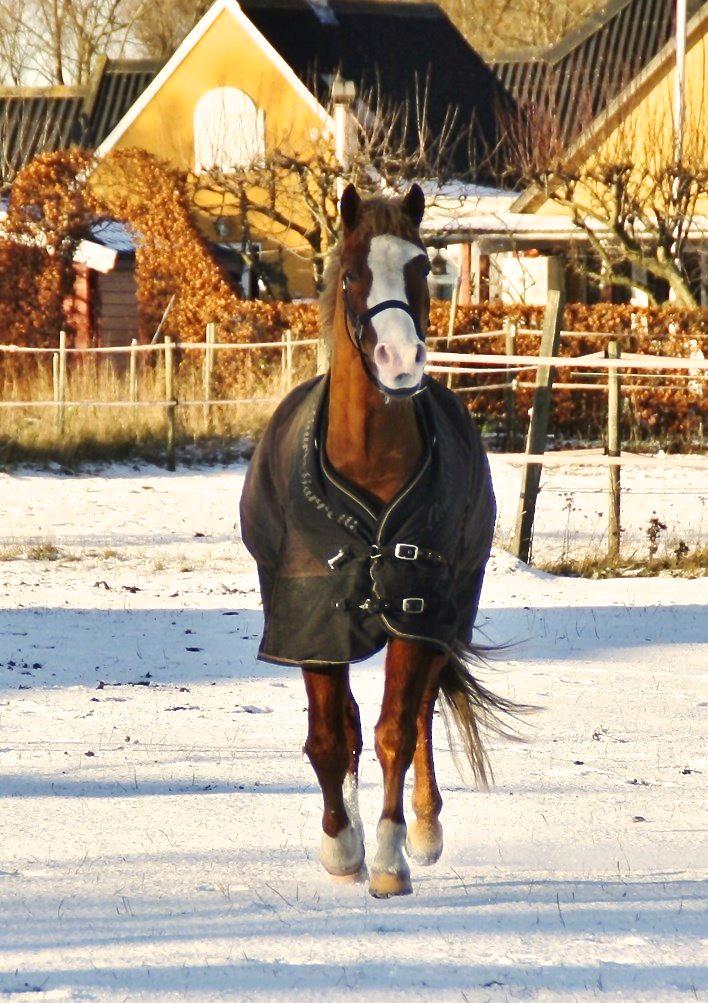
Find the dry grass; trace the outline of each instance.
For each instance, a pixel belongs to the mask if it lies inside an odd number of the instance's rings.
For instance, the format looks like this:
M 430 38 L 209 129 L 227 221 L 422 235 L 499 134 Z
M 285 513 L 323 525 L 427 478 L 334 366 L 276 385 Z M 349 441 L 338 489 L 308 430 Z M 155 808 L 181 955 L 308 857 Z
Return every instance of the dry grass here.
M 0 547 L 0 561 L 6 562 L 20 560 L 43 562 L 73 562 L 81 560 L 81 554 L 58 547 L 49 540 L 31 544 L 12 544 Z
M 696 578 L 708 576 L 708 544 L 702 544 L 685 553 L 675 552 L 649 558 L 635 555 L 613 558 L 598 554 L 588 554 L 580 558 L 574 558 L 567 556 L 549 561 L 534 562 L 535 566 L 540 570 L 557 575 L 601 579 L 623 577 L 654 577 L 661 574 L 667 574 L 677 577 Z
M 0 408 L 0 465 L 8 466 L 21 461 L 56 461 L 70 465 L 83 461 L 124 459 L 138 457 L 160 463 L 164 461 L 166 438 L 166 406 L 150 402 L 165 400 L 164 368 L 141 354 L 138 363 L 138 398 L 135 406 L 76 406 L 70 402 L 93 401 L 108 402 L 130 401 L 128 367 L 115 365 L 105 358 L 85 357 L 70 368 L 65 406 L 61 420 L 55 406 Z M 195 448 L 202 458 L 228 459 L 243 452 L 244 443 L 259 438 L 277 402 L 262 398 L 281 398 L 284 388 L 278 367 L 270 366 L 270 372 L 253 367 L 239 375 L 231 365 L 228 379 L 216 377 L 213 397 L 221 399 L 257 398 L 249 403 L 230 405 L 212 405 L 207 413 L 203 405 L 178 402 L 203 401 L 202 366 L 188 362 L 179 367 L 174 385 L 178 403 L 176 415 L 176 444 L 188 453 Z M 8 363 L 0 372 L 0 399 L 7 401 L 53 402 L 51 355 L 27 362 L 19 375 Z M 294 374 L 294 383 L 312 374 L 312 361 L 303 360 L 303 372 Z

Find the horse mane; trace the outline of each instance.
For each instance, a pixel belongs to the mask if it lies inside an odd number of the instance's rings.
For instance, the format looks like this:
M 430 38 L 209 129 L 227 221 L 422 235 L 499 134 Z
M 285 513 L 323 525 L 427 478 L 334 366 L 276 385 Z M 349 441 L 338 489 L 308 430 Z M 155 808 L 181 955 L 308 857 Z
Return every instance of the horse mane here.
M 403 197 L 385 198 L 376 196 L 362 201 L 359 210 L 359 216 L 355 231 L 358 239 L 367 241 L 376 235 L 389 234 L 422 245 L 419 231 L 403 207 Z M 319 302 L 321 329 L 322 334 L 329 338 L 333 329 L 335 315 L 338 284 L 343 250 L 341 237 L 328 255 L 323 275 L 322 288 L 319 295 Z

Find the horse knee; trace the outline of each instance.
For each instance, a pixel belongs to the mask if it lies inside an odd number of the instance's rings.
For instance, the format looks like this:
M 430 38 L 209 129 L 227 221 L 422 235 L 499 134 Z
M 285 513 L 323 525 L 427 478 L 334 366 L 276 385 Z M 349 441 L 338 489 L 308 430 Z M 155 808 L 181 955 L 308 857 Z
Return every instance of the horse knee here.
M 384 769 L 388 767 L 401 766 L 406 769 L 412 761 L 415 748 L 416 738 L 415 728 L 405 722 L 398 720 L 379 721 L 375 728 L 375 750 L 380 763 Z
M 346 743 L 336 735 L 323 731 L 308 734 L 304 749 L 305 753 L 314 769 L 318 774 L 323 770 L 341 772 L 342 776 L 346 773 L 348 762 L 348 755 Z

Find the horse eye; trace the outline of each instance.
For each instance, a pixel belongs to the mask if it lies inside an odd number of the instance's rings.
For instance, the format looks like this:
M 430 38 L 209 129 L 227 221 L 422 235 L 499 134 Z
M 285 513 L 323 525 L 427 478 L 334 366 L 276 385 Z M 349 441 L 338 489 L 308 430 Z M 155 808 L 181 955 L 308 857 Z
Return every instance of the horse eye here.
M 347 270 L 344 277 L 347 282 L 356 282 L 358 278 L 357 274 L 353 271 Z

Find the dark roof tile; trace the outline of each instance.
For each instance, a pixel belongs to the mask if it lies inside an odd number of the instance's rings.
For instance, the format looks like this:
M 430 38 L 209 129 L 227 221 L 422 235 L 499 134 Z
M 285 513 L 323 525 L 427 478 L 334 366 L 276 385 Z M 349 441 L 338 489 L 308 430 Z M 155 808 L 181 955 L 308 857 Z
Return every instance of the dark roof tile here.
M 559 43 L 542 54 L 534 53 L 496 61 L 493 67 L 499 79 L 522 106 L 543 104 L 557 117 L 561 138 L 570 144 L 651 61 L 671 39 L 674 31 L 675 4 L 666 0 L 614 0 L 605 5 Z M 689 19 L 704 6 L 704 0 L 686 0 Z

